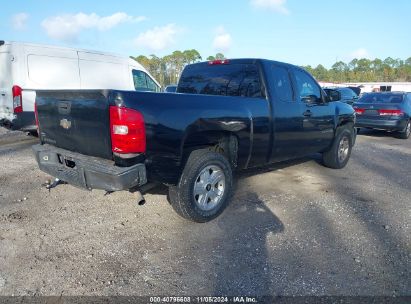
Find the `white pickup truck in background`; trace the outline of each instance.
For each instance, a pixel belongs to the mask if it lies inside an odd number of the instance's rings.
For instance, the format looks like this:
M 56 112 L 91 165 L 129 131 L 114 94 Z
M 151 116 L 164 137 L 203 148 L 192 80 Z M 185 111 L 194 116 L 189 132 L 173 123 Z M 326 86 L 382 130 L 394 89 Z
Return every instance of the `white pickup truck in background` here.
M 27 131 L 36 131 L 34 111 L 34 104 L 37 90 L 74 89 L 114 89 L 161 92 L 160 84 L 137 62 L 130 58 L 107 53 L 69 48 L 35 44 L 15 42 L 0 41 L 0 122 L 10 126 L 14 129 L 19 129 Z

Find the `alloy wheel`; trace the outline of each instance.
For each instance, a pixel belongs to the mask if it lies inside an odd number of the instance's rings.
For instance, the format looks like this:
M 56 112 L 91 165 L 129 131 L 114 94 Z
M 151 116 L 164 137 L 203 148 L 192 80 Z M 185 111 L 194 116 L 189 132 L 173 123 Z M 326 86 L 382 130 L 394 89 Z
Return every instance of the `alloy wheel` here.
M 225 189 L 225 175 L 222 169 L 218 166 L 214 165 L 210 165 L 205 167 L 199 174 L 196 179 L 193 188 L 193 194 L 195 202 L 200 209 L 204 211 L 208 211 L 211 210 L 217 206 L 223 198 Z

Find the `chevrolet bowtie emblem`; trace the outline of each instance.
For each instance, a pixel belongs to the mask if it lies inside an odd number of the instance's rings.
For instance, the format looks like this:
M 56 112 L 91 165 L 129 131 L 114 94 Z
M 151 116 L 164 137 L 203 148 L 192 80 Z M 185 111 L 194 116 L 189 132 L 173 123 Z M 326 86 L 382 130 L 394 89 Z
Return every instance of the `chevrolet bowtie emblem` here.
M 60 122 L 60 126 L 64 128 L 65 129 L 69 129 L 71 126 L 71 121 L 70 121 L 66 119 L 61 119 Z

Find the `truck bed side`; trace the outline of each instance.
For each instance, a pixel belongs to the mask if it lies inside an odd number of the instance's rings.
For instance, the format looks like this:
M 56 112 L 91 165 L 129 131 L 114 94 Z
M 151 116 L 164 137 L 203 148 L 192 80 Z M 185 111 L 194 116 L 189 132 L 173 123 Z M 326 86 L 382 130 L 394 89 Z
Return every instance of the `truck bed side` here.
M 146 93 L 122 91 L 112 91 L 110 105 L 120 104 L 125 107 L 135 109 L 143 114 L 146 126 L 147 148 L 146 155 L 149 178 L 167 183 L 175 183 L 182 169 L 182 165 L 187 154 L 195 147 L 207 147 L 218 143 L 223 138 L 233 137 L 237 141 L 238 151 L 236 162 L 239 168 L 245 168 L 251 163 L 265 164 L 266 160 L 270 137 L 269 122 L 269 108 L 267 99 L 187 94 Z

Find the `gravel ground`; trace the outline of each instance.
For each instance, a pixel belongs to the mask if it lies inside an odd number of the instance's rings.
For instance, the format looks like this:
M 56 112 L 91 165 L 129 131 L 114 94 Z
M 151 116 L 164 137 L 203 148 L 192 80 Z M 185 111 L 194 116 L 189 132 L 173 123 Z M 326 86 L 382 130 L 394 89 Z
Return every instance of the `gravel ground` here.
M 120 192 L 105 196 L 103 191 L 85 191 L 66 184 L 48 191 L 41 185 L 50 177 L 39 170 L 29 147 L 38 140 L 19 132 L 11 132 L 0 128 L 0 295 L 274 295 L 388 295 L 411 295 L 410 259 L 411 255 L 410 230 L 411 208 L 411 140 L 401 140 L 381 132 L 365 131 L 359 136 L 348 166 L 341 171 L 322 167 L 319 155 L 240 173 L 236 187 L 236 193 L 226 211 L 218 219 L 206 224 L 194 224 L 178 217 L 167 201 L 165 187 L 154 188 L 146 197 L 147 205 L 137 206 L 135 194 Z

